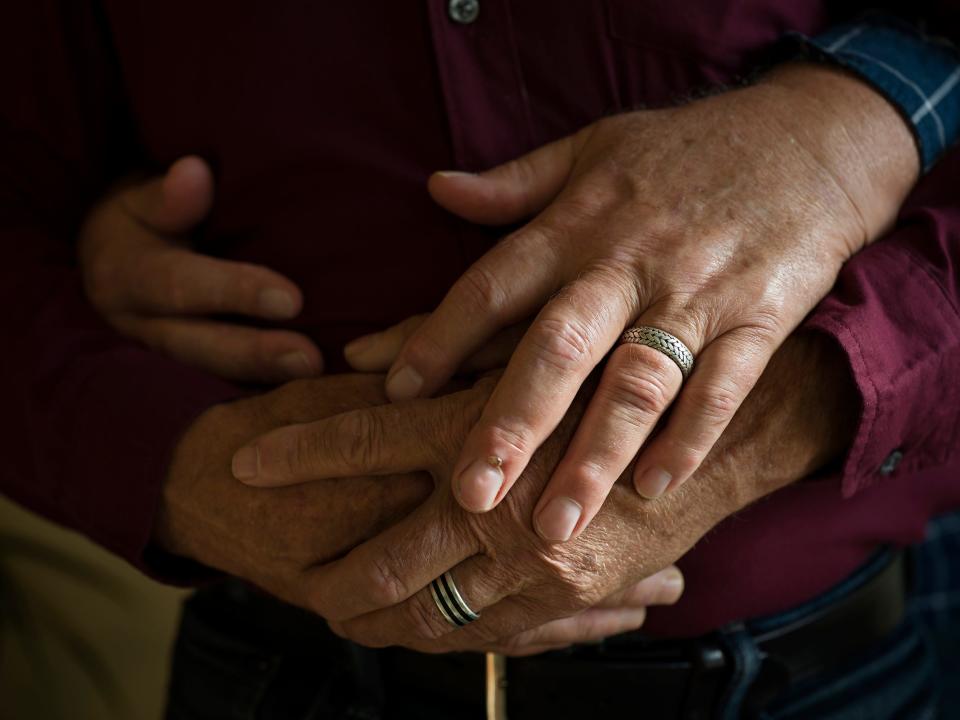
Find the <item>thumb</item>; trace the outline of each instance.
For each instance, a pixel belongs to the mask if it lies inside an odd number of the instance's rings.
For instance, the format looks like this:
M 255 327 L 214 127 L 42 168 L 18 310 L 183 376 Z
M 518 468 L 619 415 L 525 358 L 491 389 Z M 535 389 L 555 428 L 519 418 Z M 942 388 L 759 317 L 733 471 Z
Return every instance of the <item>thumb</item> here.
M 565 185 L 575 162 L 574 136 L 567 136 L 511 161 L 478 174 L 447 171 L 436 172 L 428 179 L 428 190 L 435 201 L 449 211 L 469 221 L 482 224 L 499 225 L 514 223 L 539 213 L 555 198 Z
M 214 187 L 212 172 L 207 162 L 198 156 L 186 156 L 173 163 L 164 175 L 127 188 L 123 195 L 124 207 L 134 218 L 152 229 L 165 234 L 180 234 L 189 231 L 206 217 L 212 207 Z

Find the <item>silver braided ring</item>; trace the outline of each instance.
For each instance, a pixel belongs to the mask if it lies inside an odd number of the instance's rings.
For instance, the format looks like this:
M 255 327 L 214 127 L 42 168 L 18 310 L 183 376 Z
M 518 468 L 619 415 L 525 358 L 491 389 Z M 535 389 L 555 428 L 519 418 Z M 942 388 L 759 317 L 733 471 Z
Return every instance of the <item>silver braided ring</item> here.
M 673 335 L 657 328 L 646 326 L 641 326 L 626 330 L 621 337 L 620 342 L 644 345 L 652 348 L 664 354 L 674 361 L 681 371 L 683 378 L 687 379 L 692 370 L 695 358 L 685 344 Z
M 430 589 L 434 602 L 446 621 L 456 627 L 462 627 L 478 619 L 480 615 L 473 612 L 463 599 L 455 585 L 452 574 L 448 571 L 430 583 Z

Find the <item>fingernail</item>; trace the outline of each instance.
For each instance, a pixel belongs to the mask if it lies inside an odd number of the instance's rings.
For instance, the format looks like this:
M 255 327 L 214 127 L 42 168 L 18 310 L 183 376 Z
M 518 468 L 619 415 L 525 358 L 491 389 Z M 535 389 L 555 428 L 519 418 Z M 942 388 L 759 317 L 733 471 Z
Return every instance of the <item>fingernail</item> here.
M 500 458 L 491 456 L 485 459 L 474 461 L 459 477 L 455 491 L 458 499 L 465 508 L 477 512 L 484 512 L 491 509 L 504 481 Z
M 291 294 L 285 291 L 277 289 L 265 289 L 260 292 L 258 300 L 261 311 L 264 315 L 272 319 L 288 319 L 294 317 L 297 313 L 297 308 L 295 299 Z
M 374 341 L 377 339 L 377 334 L 369 334 L 355 339 L 344 346 L 344 354 L 347 359 L 351 359 L 363 354 L 374 345 Z
M 314 375 L 316 371 L 306 355 L 306 354 L 300 351 L 295 351 L 280 356 L 277 360 L 277 365 L 284 375 L 292 379 L 310 377 Z
M 672 480 L 672 475 L 663 469 L 655 467 L 652 467 L 647 469 L 639 479 L 635 482 L 635 488 L 640 495 L 648 499 L 655 499 L 662 495 Z
M 565 542 L 570 538 L 582 514 L 582 508 L 580 504 L 567 497 L 556 497 L 549 502 L 538 515 L 536 525 L 539 534 L 545 539 L 552 542 Z
M 423 378 L 415 369 L 410 366 L 403 366 L 391 376 L 386 385 L 386 391 L 391 400 L 396 401 L 408 400 L 416 397 L 423 385 Z
M 259 450 L 255 447 L 245 447 L 237 451 L 234 455 L 232 461 L 232 473 L 235 478 L 242 481 L 248 480 L 256 477 L 259 473 Z

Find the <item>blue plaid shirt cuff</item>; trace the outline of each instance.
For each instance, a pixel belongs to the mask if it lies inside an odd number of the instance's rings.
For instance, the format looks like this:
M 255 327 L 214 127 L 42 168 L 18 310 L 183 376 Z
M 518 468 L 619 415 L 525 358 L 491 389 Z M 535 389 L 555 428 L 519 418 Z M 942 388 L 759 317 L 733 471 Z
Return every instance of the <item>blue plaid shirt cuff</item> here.
M 925 171 L 930 169 L 940 155 L 960 137 L 960 51 L 946 40 L 926 35 L 916 28 L 895 18 L 873 14 L 854 22 L 838 25 L 813 38 L 791 32 L 788 38 L 808 58 L 838 65 L 858 75 L 886 97 L 902 114 L 913 131 Z

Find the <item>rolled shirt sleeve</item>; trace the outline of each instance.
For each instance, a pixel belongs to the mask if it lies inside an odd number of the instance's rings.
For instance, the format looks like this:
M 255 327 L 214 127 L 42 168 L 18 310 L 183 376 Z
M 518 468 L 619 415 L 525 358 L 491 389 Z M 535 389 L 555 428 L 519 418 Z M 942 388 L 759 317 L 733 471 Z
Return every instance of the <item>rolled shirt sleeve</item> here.
M 843 268 L 835 287 L 807 319 L 806 326 L 833 336 L 845 352 L 862 399 L 862 409 L 856 437 L 843 465 L 842 492 L 847 497 L 888 475 L 919 472 L 956 462 L 960 447 L 960 308 L 960 150 L 954 149 L 923 179 L 905 203 L 893 232 L 851 259 Z
M 901 114 L 913 133 L 924 169 L 929 170 L 940 156 L 960 138 L 960 50 L 948 39 L 935 33 L 924 32 L 920 27 L 886 14 L 870 13 L 853 22 L 835 25 L 813 38 L 792 32 L 787 39 L 787 47 L 795 48 L 808 58 L 837 65 L 854 73 L 888 99 Z
M 55 521 L 79 531 L 143 569 L 169 454 L 191 419 L 212 405 L 237 396 L 241 389 L 168 359 L 118 336 L 99 318 L 86 301 L 75 260 L 74 237 L 88 206 L 137 158 L 119 80 L 97 3 L 40 0 L 5 4 L 0 14 L 0 64 L 5 82 L 0 107 L 0 242 L 3 254 L 0 272 L 0 387 L 4 400 L 0 492 Z

